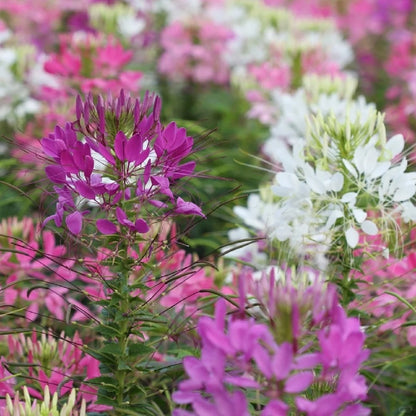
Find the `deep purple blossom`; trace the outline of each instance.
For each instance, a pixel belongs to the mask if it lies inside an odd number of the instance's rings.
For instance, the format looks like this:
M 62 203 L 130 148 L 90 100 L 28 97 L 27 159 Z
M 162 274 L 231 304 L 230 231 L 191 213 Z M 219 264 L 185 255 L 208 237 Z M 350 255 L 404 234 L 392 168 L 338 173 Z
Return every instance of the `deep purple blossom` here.
M 98 230 L 104 234 L 111 234 L 125 230 L 131 233 L 146 233 L 151 228 L 144 216 L 150 205 L 160 210 L 167 209 L 165 213 L 204 216 L 200 207 L 175 195 L 172 187 L 178 179 L 192 175 L 196 164 L 191 161 L 181 163 L 192 151 L 193 141 L 184 128 L 180 128 L 173 122 L 164 127 L 160 120 L 161 101 L 159 97 L 146 93 L 143 100 L 133 99 L 121 91 L 120 95 L 114 99 L 110 96 L 105 100 L 100 96 L 95 102 L 91 93 L 84 102 L 78 95 L 76 102 L 76 121 L 61 127 L 57 126 L 52 134 L 42 140 L 42 148 L 51 161 L 45 170 L 50 181 L 57 185 L 55 189 L 59 195 L 55 214 L 46 220 L 54 219 L 57 226 L 61 226 L 65 217 L 65 224 L 72 233 L 77 234 L 81 233 L 83 220 L 88 217 L 81 210 L 84 205 L 99 206 L 106 217 L 94 221 Z M 65 201 L 61 198 L 65 193 Z

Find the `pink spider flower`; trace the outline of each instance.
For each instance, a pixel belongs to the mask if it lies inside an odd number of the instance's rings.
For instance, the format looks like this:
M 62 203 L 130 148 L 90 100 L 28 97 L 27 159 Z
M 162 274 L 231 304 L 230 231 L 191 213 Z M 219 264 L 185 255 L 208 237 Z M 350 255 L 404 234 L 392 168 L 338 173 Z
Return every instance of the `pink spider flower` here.
M 229 81 L 229 69 L 225 59 L 227 49 L 226 44 L 233 36 L 232 32 L 226 27 L 205 19 L 194 21 L 190 24 L 183 22 L 176 21 L 163 29 L 161 39 L 161 43 L 164 50 L 158 64 L 160 72 L 170 78 L 178 80 L 185 79 L 200 83 L 210 83 L 223 84 Z
M 151 276 L 147 282 L 149 289 L 146 293 L 147 299 L 157 299 L 161 306 L 168 308 L 173 307 L 178 312 L 182 309 L 187 316 L 194 315 L 198 310 L 198 300 L 205 296 L 204 290 L 217 289 L 214 280 L 214 276 L 203 267 L 194 265 L 191 255 L 180 249 L 173 243 L 168 254 L 161 252 L 157 259 L 160 272 L 160 276 L 155 277 Z
M 119 41 L 112 37 L 99 34 L 85 33 L 81 35 L 79 34 L 60 35 L 60 51 L 55 54 L 51 54 L 44 65 L 44 70 L 55 77 L 55 82 L 59 84 L 59 88 L 49 86 L 49 89 L 56 90 L 58 95 L 63 91 L 68 97 L 77 92 L 93 92 L 97 94 L 102 93 L 106 94 L 110 93 L 117 94 L 122 88 L 138 92 L 139 81 L 142 76 L 141 72 L 124 69 L 132 61 L 133 53 L 129 50 L 125 50 Z
M 60 397 L 69 393 L 73 386 L 73 379 L 82 377 L 82 382 L 77 394 L 77 402 L 86 401 L 87 405 L 87 410 L 92 411 L 108 410 L 109 406 L 95 405 L 97 389 L 88 384 L 88 380 L 100 376 L 99 361 L 83 352 L 83 342 L 78 333 L 72 338 L 66 337 L 62 334 L 57 338 L 51 334 L 42 333 L 40 339 L 34 331 L 31 337 L 26 337 L 22 334 L 15 336 L 11 335 L 8 337 L 9 353 L 8 359 L 18 362 L 26 362 L 32 364 L 26 372 L 20 371 L 19 377 L 27 378 L 26 385 L 31 397 L 41 399 L 46 386 L 52 394 L 58 393 Z M 10 392 L 10 396 L 14 397 L 14 392 Z
M 416 298 L 416 255 L 414 251 L 414 245 L 410 245 L 404 253 L 404 256 L 400 259 L 390 256 L 388 258 L 380 256 L 366 260 L 361 267 L 362 272 L 356 272 L 352 275 L 358 282 L 357 299 L 350 307 L 365 311 L 369 315 L 378 320 L 381 318 L 386 318 L 386 322 L 378 326 L 378 332 L 392 331 L 398 335 L 401 333 L 407 335 L 407 339 L 410 344 L 415 346 L 414 331 L 413 327 L 402 327 L 410 318 L 413 312 L 403 304 L 398 298 L 391 294 L 387 293 L 388 291 L 404 298 L 411 302 Z M 380 236 L 375 236 L 370 241 L 370 247 L 377 247 L 381 240 Z
M 16 218 L 10 218 L 0 223 L 0 229 L 3 236 L 0 240 L 1 247 L 6 251 L 0 258 L 0 271 L 7 276 L 1 284 L 1 298 L 4 303 L 3 307 L 23 307 L 26 320 L 19 324 L 25 326 L 30 322 L 34 321 L 40 316 L 44 317 L 48 315 L 62 321 L 70 319 L 74 321 L 82 321 L 87 319 L 91 314 L 88 307 L 79 301 L 73 294 L 79 292 L 79 275 L 73 269 L 75 262 L 71 260 L 63 260 L 66 250 L 63 245 L 56 245 L 53 232 L 45 230 L 41 231 L 39 226 L 35 225 L 32 219 L 26 218 L 18 222 Z M 37 287 L 32 287 L 34 282 Z

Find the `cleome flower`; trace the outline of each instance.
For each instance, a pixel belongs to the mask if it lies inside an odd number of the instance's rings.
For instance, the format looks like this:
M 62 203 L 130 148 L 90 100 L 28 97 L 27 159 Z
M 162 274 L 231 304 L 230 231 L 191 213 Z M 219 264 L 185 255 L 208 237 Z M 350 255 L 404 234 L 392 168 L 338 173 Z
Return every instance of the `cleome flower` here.
M 20 401 L 19 393 L 17 392 L 13 400 L 11 398 L 7 393 L 6 398 L 6 408 L 2 410 L 4 416 L 86 416 L 86 410 L 85 401 L 83 400 L 79 410 L 74 408 L 76 400 L 76 392 L 74 388 L 72 390 L 67 402 L 62 406 L 61 410 L 58 410 L 58 396 L 56 392 L 53 395 L 51 400 L 49 389 L 46 385 L 43 396 L 43 402 L 39 402 L 35 399 L 32 405 L 32 399 L 25 385 L 23 388 L 24 403 Z
M 188 378 L 181 382 L 178 389 L 172 397 L 177 404 L 192 406 L 193 412 L 183 409 L 176 409 L 173 414 L 177 416 L 200 416 L 208 414 L 225 415 L 250 415 L 253 406 L 260 410 L 259 415 L 264 416 L 274 415 L 285 416 L 295 410 L 304 412 L 309 416 L 332 416 L 336 414 L 369 415 L 369 410 L 356 402 L 365 399 L 367 390 L 364 377 L 357 374 L 362 362 L 367 359 L 369 351 L 364 348 L 364 335 L 356 318 L 348 318 L 340 305 L 333 305 L 330 318 L 322 321 L 315 331 L 308 334 L 308 345 L 298 350 L 292 342 L 276 343 L 274 336 L 267 325 L 247 318 L 239 319 L 226 318 L 226 305 L 224 300 L 219 300 L 216 305 L 214 318 L 201 317 L 197 325 L 202 344 L 201 358 L 186 356 L 183 362 Z M 317 394 L 322 383 L 326 383 L 330 387 L 328 393 Z M 312 334 L 317 340 L 317 348 L 312 350 L 310 340 Z
M 289 248 L 298 258 L 311 260 L 316 264 L 326 266 L 321 257 L 341 256 L 343 264 L 350 264 L 354 261 L 353 250 L 359 245 L 360 235 L 374 236 L 379 233 L 387 243 L 380 250 L 391 249 L 395 251 L 402 236 L 397 225 L 400 218 L 405 222 L 414 221 L 416 217 L 414 199 L 416 192 L 416 173 L 407 171 L 408 161 L 402 154 L 404 147 L 403 135 L 395 135 L 387 141 L 382 115 L 370 107 L 364 118 L 347 111 L 342 118 L 333 114 L 323 116 L 320 112 L 315 116 L 310 114 L 309 129 L 304 138 L 294 138 L 290 146 L 283 146 L 276 159 L 283 170 L 276 173 L 272 182 L 265 185 L 259 195 L 249 197 L 249 208 L 235 207 L 234 211 L 243 221 L 245 225 L 259 234 L 265 234 L 278 245 L 284 242 L 289 244 Z M 354 107 L 352 100 L 350 108 Z
M 108 97 L 105 102 L 101 95 L 95 103 L 91 94 L 84 101 L 78 96 L 76 106 L 76 121 L 61 127 L 57 126 L 54 132 L 42 140 L 43 151 L 51 158 L 51 163 L 45 170 L 48 177 L 55 185 L 55 190 L 58 196 L 55 214 L 47 218 L 46 221 L 53 219 L 59 228 L 64 220 L 68 229 L 75 235 L 81 232 L 84 218 L 88 216 L 88 206 L 98 206 L 107 217 L 90 220 L 102 234 L 111 234 L 125 230 L 131 233 L 146 233 L 149 229 L 148 222 L 144 219 L 145 207 L 153 206 L 170 214 L 179 214 L 204 216 L 198 206 L 175 195 L 170 187 L 179 179 L 193 174 L 195 162 L 180 162 L 192 152 L 193 139 L 187 135 L 184 128 L 180 128 L 173 122 L 163 127 L 159 117 L 161 106 L 161 99 L 147 92 L 142 101 L 132 98 L 121 91 L 117 98 Z

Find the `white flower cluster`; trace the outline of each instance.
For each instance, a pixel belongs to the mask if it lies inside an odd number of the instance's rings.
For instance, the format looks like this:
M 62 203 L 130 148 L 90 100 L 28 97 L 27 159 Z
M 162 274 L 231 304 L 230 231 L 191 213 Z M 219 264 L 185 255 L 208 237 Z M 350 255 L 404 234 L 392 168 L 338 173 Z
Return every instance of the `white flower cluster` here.
M 313 262 L 321 267 L 325 266 L 325 254 L 336 246 L 351 253 L 358 246 L 361 234 L 372 236 L 397 228 L 396 221 L 400 216 L 404 222 L 416 221 L 416 208 L 413 202 L 416 192 L 416 172 L 407 172 L 407 158 L 401 157 L 405 143 L 402 135 L 396 135 L 386 142 L 382 116 L 375 111 L 373 104 L 366 104 L 362 96 L 355 100 L 343 98 L 336 94 L 320 96 L 311 101 L 305 100 L 309 95 L 302 88 L 292 97 L 284 95 L 281 102 L 299 102 L 299 105 L 281 106 L 283 118 L 274 127 L 274 136 L 265 146 L 267 154 L 282 167 L 262 193 L 249 195 L 247 208 L 235 207 L 235 213 L 249 229 L 261 234 L 265 234 L 272 240 L 288 243 L 291 252 L 303 258 L 313 258 Z
M 40 105 L 38 101 L 30 97 L 30 90 L 16 75 L 14 68 L 17 64 L 18 58 L 18 53 L 15 49 L 4 46 L 4 43 L 12 36 L 7 28 L 0 33 L 0 121 L 6 121 L 12 124 L 28 115 L 36 113 L 40 109 Z
M 281 148 L 285 149 L 299 141 L 304 141 L 306 137 L 311 118 L 319 115 L 324 118 L 331 116 L 342 123 L 348 118 L 350 122 L 355 123 L 359 122 L 366 123 L 373 115 L 376 109 L 374 103 L 367 103 L 363 95 L 355 99 L 350 98 L 356 89 L 355 79 L 350 76 L 343 80 L 344 85 L 340 85 L 339 80 L 328 77 L 311 77 L 304 78 L 303 86 L 292 94 L 284 93 L 272 93 L 272 104 L 275 109 L 277 121 L 270 126 L 270 136 L 266 141 L 262 150 L 267 157 L 274 162 L 282 163 Z

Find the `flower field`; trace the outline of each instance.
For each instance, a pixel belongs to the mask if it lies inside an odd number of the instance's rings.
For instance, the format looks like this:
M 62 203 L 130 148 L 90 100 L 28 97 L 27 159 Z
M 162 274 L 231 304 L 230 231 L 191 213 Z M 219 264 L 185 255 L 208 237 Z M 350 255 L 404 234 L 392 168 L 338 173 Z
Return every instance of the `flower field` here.
M 416 3 L 409 0 L 0 0 L 0 288 L 0 416 L 416 416 Z

